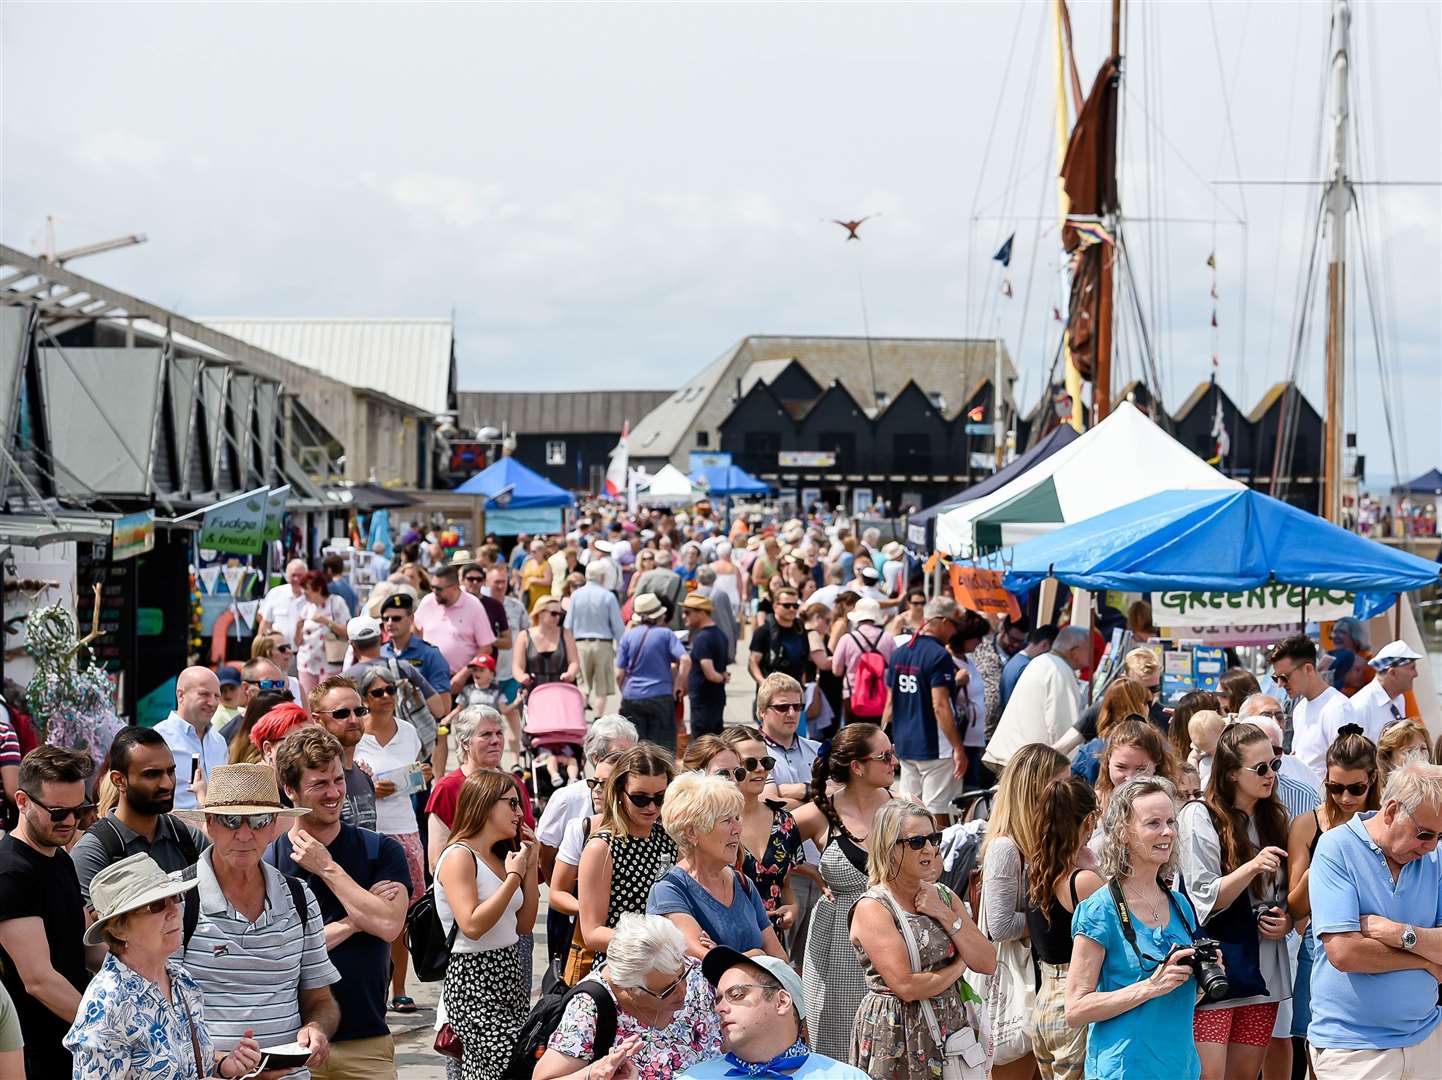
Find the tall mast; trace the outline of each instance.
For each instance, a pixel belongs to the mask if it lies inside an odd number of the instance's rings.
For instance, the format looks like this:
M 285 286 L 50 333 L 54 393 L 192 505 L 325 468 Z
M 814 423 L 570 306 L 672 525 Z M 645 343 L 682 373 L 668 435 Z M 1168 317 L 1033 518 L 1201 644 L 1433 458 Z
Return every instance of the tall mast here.
M 1093 425 L 1105 419 L 1111 408 L 1111 362 L 1114 309 L 1114 268 L 1118 254 L 1117 244 L 1108 244 L 1102 253 L 1099 277 L 1099 312 L 1092 400 L 1093 406 Z M 1119 65 L 1120 57 L 1121 0 L 1111 0 L 1111 17 L 1110 55 Z M 1115 237 L 1117 233 L 1114 220 L 1106 223 Z
M 1333 137 L 1325 196 L 1326 218 L 1330 236 L 1330 256 L 1328 268 L 1328 323 L 1326 343 L 1326 417 L 1324 447 L 1324 476 L 1323 517 L 1334 523 L 1341 524 L 1344 451 L 1346 280 L 1346 221 L 1353 195 L 1347 171 L 1347 147 L 1350 119 L 1348 84 L 1349 73 L 1350 7 L 1348 0 L 1336 0 L 1333 13 L 1332 88 Z

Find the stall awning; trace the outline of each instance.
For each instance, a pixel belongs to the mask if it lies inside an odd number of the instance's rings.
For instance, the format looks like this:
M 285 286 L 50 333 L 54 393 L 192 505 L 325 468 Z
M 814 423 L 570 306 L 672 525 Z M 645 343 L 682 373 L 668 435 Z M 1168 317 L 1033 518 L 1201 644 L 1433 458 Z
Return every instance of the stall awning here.
M 52 517 L 42 513 L 14 513 L 0 514 L 0 542 L 31 547 L 57 542 L 82 540 L 89 541 L 110 540 L 112 533 L 112 522 L 118 515 L 56 511 Z

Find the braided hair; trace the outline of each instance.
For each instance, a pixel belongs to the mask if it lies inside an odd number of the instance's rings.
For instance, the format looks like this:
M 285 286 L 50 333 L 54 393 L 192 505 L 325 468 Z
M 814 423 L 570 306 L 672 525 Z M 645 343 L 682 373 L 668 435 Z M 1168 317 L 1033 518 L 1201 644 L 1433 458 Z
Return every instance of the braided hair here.
M 881 730 L 877 725 L 865 721 L 846 725 L 835 738 L 822 743 L 813 766 L 811 789 L 812 800 L 823 813 L 832 832 L 846 837 L 857 843 L 862 843 L 847 830 L 827 791 L 828 780 L 845 786 L 853 780 L 851 765 L 870 756 L 872 743 Z

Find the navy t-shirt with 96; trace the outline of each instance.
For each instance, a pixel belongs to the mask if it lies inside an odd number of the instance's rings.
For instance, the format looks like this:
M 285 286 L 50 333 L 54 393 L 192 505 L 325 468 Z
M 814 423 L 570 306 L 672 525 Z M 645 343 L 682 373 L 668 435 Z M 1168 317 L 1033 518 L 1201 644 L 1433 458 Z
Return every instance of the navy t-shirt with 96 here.
M 390 944 L 368 933 L 357 931 L 329 951 L 329 957 L 341 975 L 341 981 L 331 987 L 340 1009 L 340 1024 L 331 1042 L 388 1035 L 386 1016 L 390 963 Z M 326 847 L 331 856 L 358 886 L 368 890 L 379 881 L 394 881 L 410 891 L 410 876 L 403 847 L 391 837 L 375 834 L 369 844 L 376 857 L 370 858 L 366 831 L 342 823 L 339 835 Z M 289 834 L 281 834 L 266 852 L 266 860 L 284 873 L 298 877 L 308 885 L 317 902 L 325 925 L 347 917 L 345 907 L 320 877 L 294 864 Z
M 950 755 L 950 745 L 946 746 L 944 755 L 931 692 L 935 688 L 944 688 L 949 694 L 954 690 L 956 667 L 949 651 L 939 640 L 928 635 L 916 635 L 907 643 L 894 651 L 888 663 L 886 681 L 892 695 L 892 736 L 897 757 L 907 760 L 933 760 Z

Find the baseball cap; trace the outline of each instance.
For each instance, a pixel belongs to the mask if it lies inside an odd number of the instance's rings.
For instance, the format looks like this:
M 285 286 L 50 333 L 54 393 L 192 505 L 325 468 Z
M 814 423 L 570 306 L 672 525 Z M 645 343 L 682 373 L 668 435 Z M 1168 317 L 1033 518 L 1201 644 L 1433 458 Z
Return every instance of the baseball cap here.
M 478 654 L 468 662 L 468 667 L 474 667 L 485 668 L 493 671 L 496 670 L 496 663 L 494 657 L 488 654 Z
M 800 1021 L 806 1020 L 802 981 L 792 967 L 780 958 L 768 955 L 749 956 L 725 946 L 715 946 L 708 952 L 702 964 L 702 973 L 714 988 L 725 971 L 739 964 L 749 964 L 762 969 L 776 979 L 791 998 Z
M 233 667 L 227 664 L 220 667 L 216 673 L 220 685 L 224 686 L 228 685 L 235 686 L 241 685 L 243 681 L 240 671 Z
M 1369 662 L 1370 666 L 1379 671 L 1384 671 L 1399 665 L 1424 659 L 1403 640 L 1394 640 L 1378 650 Z
M 364 645 L 380 639 L 382 632 L 380 624 L 376 619 L 364 615 L 360 615 L 350 619 L 346 625 L 346 632 L 348 640 L 353 644 Z

